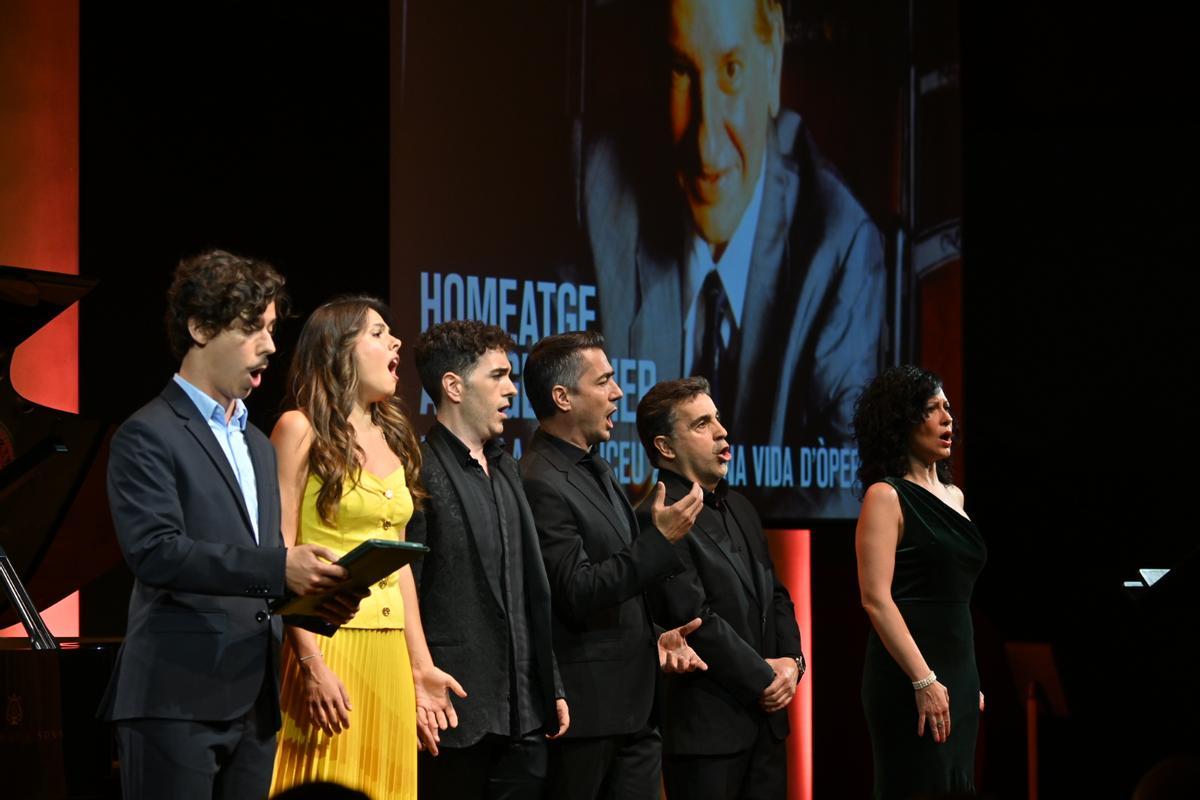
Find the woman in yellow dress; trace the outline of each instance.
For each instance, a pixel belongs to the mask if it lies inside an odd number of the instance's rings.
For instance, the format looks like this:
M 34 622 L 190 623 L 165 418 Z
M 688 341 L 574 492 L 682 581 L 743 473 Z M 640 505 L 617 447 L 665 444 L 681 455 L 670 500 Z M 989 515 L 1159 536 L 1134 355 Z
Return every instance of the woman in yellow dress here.
M 401 342 L 389 332 L 387 307 L 372 297 L 348 297 L 329 302 L 312 313 L 301 332 L 289 376 L 290 398 L 295 408 L 282 415 L 271 436 L 278 457 L 284 536 L 287 544 L 320 543 L 342 555 L 368 538 L 401 540 L 416 503 L 424 496 L 419 484 L 420 450 L 414 431 L 395 395 Z M 416 798 L 418 733 L 410 650 L 415 661 L 429 662 L 411 569 L 406 567 L 372 587 L 353 619 L 328 638 L 288 625 L 283 655 L 282 724 L 271 793 L 310 781 L 331 781 L 366 792 L 375 800 Z M 441 672 L 437 677 L 461 691 L 450 677 Z

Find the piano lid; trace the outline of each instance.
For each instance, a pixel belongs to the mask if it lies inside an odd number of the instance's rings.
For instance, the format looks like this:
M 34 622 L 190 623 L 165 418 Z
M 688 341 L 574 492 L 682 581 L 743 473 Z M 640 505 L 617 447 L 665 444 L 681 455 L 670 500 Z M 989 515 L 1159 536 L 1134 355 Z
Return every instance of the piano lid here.
M 17 394 L 9 378 L 12 355 L 18 345 L 90 291 L 97 282 L 71 275 L 0 266 L 0 542 L 39 608 L 45 608 L 111 569 L 120 559 L 107 506 L 103 470 L 108 436 L 105 424 L 69 413 L 40 406 Z M 17 621 L 6 599 L 0 595 L 0 627 Z
M 96 285 L 96 281 L 71 275 L 0 265 L 0 328 L 0 352 L 5 354 L 4 362 L 6 367 L 13 349 L 86 294 Z

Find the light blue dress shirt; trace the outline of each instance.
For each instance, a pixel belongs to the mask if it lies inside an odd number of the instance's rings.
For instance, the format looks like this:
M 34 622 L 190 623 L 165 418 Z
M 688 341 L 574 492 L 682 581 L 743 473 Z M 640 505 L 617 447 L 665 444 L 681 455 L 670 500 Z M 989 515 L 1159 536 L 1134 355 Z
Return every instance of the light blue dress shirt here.
M 258 508 L 256 478 L 245 435 L 245 430 L 248 420 L 248 411 L 242 399 L 235 399 L 235 410 L 230 422 L 226 424 L 226 410 L 212 398 L 176 373 L 174 380 L 185 392 L 197 407 L 231 466 L 240 488 L 251 522 L 256 542 L 259 542 L 258 519 Z

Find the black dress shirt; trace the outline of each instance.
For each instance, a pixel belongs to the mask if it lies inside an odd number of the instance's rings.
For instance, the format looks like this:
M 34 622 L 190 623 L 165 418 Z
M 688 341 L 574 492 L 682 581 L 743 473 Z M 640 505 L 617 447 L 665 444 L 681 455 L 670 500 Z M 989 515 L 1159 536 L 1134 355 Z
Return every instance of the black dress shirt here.
M 487 473 L 462 441 L 446 428 L 447 437 L 456 456 L 456 461 L 468 478 L 465 483 L 472 496 L 463 500 L 485 510 L 491 535 L 476 536 L 482 562 L 500 564 L 501 588 L 510 635 L 508 662 L 510 677 L 509 717 L 512 724 L 510 731 L 492 731 L 502 735 L 520 736 L 540 728 L 546 721 L 537 700 L 541 695 L 539 682 L 533 668 L 528 605 L 525 593 L 524 564 L 519 538 L 521 524 L 517 499 L 509 482 L 499 474 L 498 462 L 503 450 L 499 440 L 492 439 L 484 445 L 483 454 L 488 464 Z

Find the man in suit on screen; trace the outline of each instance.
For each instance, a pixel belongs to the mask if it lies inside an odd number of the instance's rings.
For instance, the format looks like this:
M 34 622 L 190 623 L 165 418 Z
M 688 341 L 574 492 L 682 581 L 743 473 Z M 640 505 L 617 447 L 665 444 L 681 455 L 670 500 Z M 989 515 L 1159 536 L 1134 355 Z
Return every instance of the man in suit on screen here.
M 879 368 L 884 331 L 885 271 L 881 234 L 831 164 L 820 154 L 800 116 L 781 107 L 781 72 L 785 33 L 779 0 L 660 0 L 653 10 L 655 58 L 665 115 L 638 121 L 640 139 L 634 143 L 599 136 L 588 148 L 583 169 L 584 220 L 597 282 L 602 329 L 613 355 L 654 361 L 659 379 L 704 375 L 729 428 L 744 445 L 851 446 L 850 424 L 856 395 Z M 780 513 L 789 516 L 856 513 L 851 492 L 811 489 L 777 494 Z

